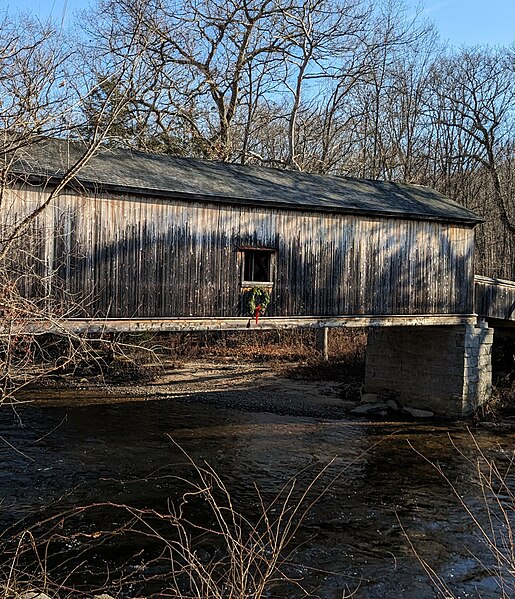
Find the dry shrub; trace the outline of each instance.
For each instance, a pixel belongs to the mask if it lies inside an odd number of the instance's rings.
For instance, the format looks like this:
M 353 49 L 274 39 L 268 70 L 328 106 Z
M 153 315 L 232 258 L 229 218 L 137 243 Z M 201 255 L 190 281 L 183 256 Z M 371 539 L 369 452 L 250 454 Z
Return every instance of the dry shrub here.
M 330 358 L 327 362 L 316 349 L 316 330 L 307 329 L 281 331 L 203 332 L 121 335 L 116 338 L 117 345 L 135 349 L 127 352 L 127 360 L 131 362 L 135 382 L 148 382 L 160 372 L 158 363 L 165 364 L 167 368 L 176 367 L 189 360 L 203 360 L 239 362 L 265 363 L 282 376 L 302 380 L 320 380 L 340 382 L 340 394 L 345 399 L 358 402 L 365 373 L 365 357 L 367 334 L 365 329 L 330 329 L 328 337 Z M 116 368 L 124 365 L 119 359 L 110 365 L 105 374 L 105 382 L 112 384 L 130 382 L 129 372 L 121 370 L 118 374 Z M 153 364 L 147 364 L 149 357 L 153 359 Z
M 496 332 L 494 342 L 492 358 L 493 380 L 493 391 L 491 397 L 480 408 L 476 416 L 478 420 L 499 420 L 509 418 L 515 418 L 515 337 Z
M 221 358 L 231 357 L 232 359 L 257 361 L 280 360 L 306 360 L 315 353 L 316 334 L 313 330 L 305 329 L 298 330 L 252 331 L 216 331 L 181 333 L 173 333 L 163 336 L 161 340 L 162 346 L 168 348 L 171 352 L 173 357 L 180 359 Z
M 326 484 L 321 491 L 318 486 L 332 462 L 323 467 L 309 482 L 303 490 L 297 493 L 297 478 L 290 479 L 270 502 L 265 501 L 259 489 L 255 488 L 260 515 L 254 522 L 236 508 L 230 493 L 219 475 L 209 465 L 199 466 L 188 457 L 196 475 L 196 482 L 188 481 L 190 488 L 183 496 L 178 505 L 171 505 L 170 514 L 157 516 L 171 525 L 173 532 L 165 541 L 170 567 L 166 595 L 173 597 L 208 597 L 230 599 L 258 599 L 269 595 L 270 589 L 282 584 L 292 585 L 305 594 L 309 594 L 302 587 L 301 580 L 294 579 L 286 572 L 292 550 L 291 543 L 311 507 L 329 489 Z M 197 499 L 201 501 L 207 510 L 202 523 L 192 520 L 188 515 L 188 505 Z M 126 508 L 130 513 L 142 523 L 144 532 L 154 536 L 156 530 L 148 520 L 148 512 Z M 202 547 L 216 546 L 214 553 Z M 155 512 L 149 515 L 155 518 Z
M 257 331 L 218 331 L 158 334 L 146 339 L 132 339 L 131 343 L 151 346 L 156 352 L 169 355 L 180 360 L 207 358 L 226 358 L 257 361 L 290 361 L 317 362 L 321 359 L 316 349 L 316 329 L 297 329 L 291 330 Z M 332 361 L 340 361 L 357 357 L 364 361 L 366 342 L 366 331 L 359 329 L 336 329 L 329 329 L 329 353 Z
M 510 334 L 506 331 L 496 329 L 492 357 L 492 364 L 494 375 L 494 388 L 491 401 L 487 407 L 491 412 L 491 417 L 496 418 L 507 416 L 515 416 L 515 335 Z
M 515 417 L 515 380 L 508 385 L 504 384 L 496 384 L 493 388 L 491 397 L 479 408 L 475 416 L 478 421 L 497 421 Z

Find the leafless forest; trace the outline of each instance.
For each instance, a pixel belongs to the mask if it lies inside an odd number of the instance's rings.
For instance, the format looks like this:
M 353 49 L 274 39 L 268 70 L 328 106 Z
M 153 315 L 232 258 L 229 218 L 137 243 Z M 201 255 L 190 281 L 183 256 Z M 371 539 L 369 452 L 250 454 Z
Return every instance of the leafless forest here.
M 10 161 L 40 135 L 61 136 L 87 140 L 90 150 L 70 171 L 72 177 L 100 144 L 116 144 L 156 152 L 364 178 L 381 179 L 430 185 L 477 212 L 487 221 L 477 229 L 476 273 L 515 279 L 515 47 L 445 47 L 432 24 L 401 0 L 228 0 L 100 0 L 68 26 L 36 20 L 29 15 L 5 14 L 0 25 L 0 77 L 3 178 L 7 182 Z M 29 224 L 21 222 L 4 237 L 0 258 L 6 257 L 12 244 Z
M 96 374 L 101 382 L 116 354 L 128 371 L 135 348 L 123 339 L 73 335 L 62 325 L 68 315 L 57 308 L 48 284 L 55 266 L 31 248 L 39 218 L 100 147 L 111 146 L 278 168 L 420 184 L 435 188 L 483 216 L 485 222 L 477 227 L 476 274 L 515 280 L 515 45 L 454 48 L 443 44 L 435 27 L 406 0 L 92 0 L 89 8 L 65 23 L 3 9 L 0 15 L 0 404 L 17 402 L 20 391 L 54 373 Z M 298 445 L 283 444 L 285 424 L 277 425 L 278 448 L 270 447 L 270 428 L 256 441 L 240 443 L 233 431 L 227 444 L 239 448 L 231 453 L 223 444 L 205 446 L 215 456 L 227 454 L 233 461 L 219 462 L 227 472 L 238 462 L 249 471 L 239 488 L 257 489 L 258 475 L 278 468 L 279 493 L 266 504 L 259 492 L 244 501 L 261 508 L 257 526 L 234 509 L 231 497 L 215 470 L 201 468 L 179 448 L 178 459 L 153 441 L 183 425 L 182 412 L 154 412 L 145 403 L 146 418 L 154 418 L 147 456 L 131 440 L 128 453 L 112 454 L 121 444 L 115 436 L 95 437 L 102 412 L 94 412 L 86 427 L 55 440 L 56 462 L 45 462 L 36 451 L 67 419 L 41 435 L 28 426 L 27 455 L 7 440 L 9 460 L 4 482 L 6 511 L 33 498 L 39 519 L 45 505 L 59 507 L 63 498 L 71 502 L 77 488 L 110 489 L 101 503 L 124 510 L 122 520 L 112 509 L 107 532 L 89 526 L 84 506 L 49 518 L 17 535 L 14 526 L 1 534 L 0 585 L 3 597 L 48 596 L 19 590 L 38 588 L 72 598 L 73 575 L 100 567 L 87 557 L 101 545 L 112 554 L 119 547 L 106 541 L 142 531 L 124 565 L 119 578 L 106 568 L 105 589 L 116 593 L 137 581 L 159 579 L 153 560 L 147 561 L 140 540 L 154 537 L 153 526 L 171 523 L 171 537 L 154 536 L 163 542 L 160 558 L 172 555 L 167 571 L 169 588 L 184 588 L 184 580 L 201 595 L 263 597 L 279 577 L 287 543 L 296 536 L 307 513 L 341 475 L 325 486 L 326 465 L 295 497 L 295 479 L 283 475 L 284 456 L 296 455 Z M 399 506 L 405 506 L 406 523 L 428 511 L 428 528 L 416 528 L 414 539 L 434 538 L 435 561 L 442 560 L 442 545 L 457 532 L 457 524 L 446 521 L 446 503 L 424 506 L 438 485 L 433 482 L 421 496 L 405 472 L 417 473 L 403 449 L 380 448 L 364 428 L 364 436 L 334 437 L 349 452 L 349 465 L 363 471 L 367 487 L 352 493 L 360 500 L 348 520 L 340 504 L 350 488 L 348 482 L 331 492 L 337 499 L 320 531 L 346 530 L 363 539 L 364 521 L 371 522 L 373 555 L 385 551 L 396 561 L 387 576 L 398 577 L 397 560 L 386 541 L 405 555 L 409 549 L 399 531 Z M 480 576 L 499 577 L 502 593 L 513 585 L 513 527 L 506 515 L 515 503 L 505 475 L 513 468 L 513 460 L 490 462 L 472 437 L 462 458 L 479 451 L 479 460 L 447 473 L 431 465 L 455 495 L 476 526 L 480 520 L 453 486 L 479 472 L 479 490 L 469 497 L 485 497 L 485 523 L 498 522 L 502 535 L 477 525 L 494 565 Z M 39 205 L 27 205 L 25 214 L 14 213 L 8 200 L 13 166 L 43 136 L 85 141 L 85 151 L 61 181 L 46 190 Z M 157 511 L 109 504 L 112 488 L 150 489 L 171 509 L 164 479 L 179 480 L 183 470 L 166 470 L 174 460 L 190 462 L 200 482 L 191 484 L 178 509 L 163 516 Z M 361 389 L 364 337 L 361 330 L 343 348 L 345 378 L 342 398 Z M 309 471 L 299 459 L 318 465 L 331 436 L 324 427 L 322 439 L 309 432 L 310 453 L 299 453 L 291 463 L 304 477 Z M 184 517 L 182 507 L 202 493 L 208 510 L 222 532 Z M 229 550 L 228 557 L 216 550 L 206 562 L 191 539 L 216 535 Z M 135 412 L 124 412 L 123 444 L 150 429 Z M 50 324 L 62 334 L 50 339 L 21 331 L 36 319 Z M 368 486 L 369 479 L 398 463 L 403 475 Z M 472 579 L 478 569 L 468 551 L 455 572 Z M 107 454 L 128 465 L 129 471 L 99 467 Z M 209 430 L 226 427 L 224 411 L 209 417 Z M 243 352 L 229 336 L 220 339 L 224 352 Z M 76 458 L 62 449 L 75 451 L 73 434 L 87 438 Z M 447 456 L 432 430 L 428 450 Z M 264 350 L 243 340 L 254 361 L 263 357 Z M 502 398 L 512 403 L 512 379 L 507 375 Z M 23 293 L 25 282 L 36 278 L 38 293 Z M 80 479 L 83 465 L 96 473 L 90 482 Z M 270 425 L 250 420 L 243 433 Z M 191 337 L 173 339 L 193 353 Z M 301 374 L 312 379 L 321 366 L 306 367 Z M 299 428 L 293 428 L 287 439 L 309 437 Z M 247 445 L 258 461 L 245 462 Z M 322 562 L 324 580 L 331 576 L 327 562 Z M 309 542 L 319 534 L 309 522 Z M 63 481 L 63 487 L 49 485 L 50 478 Z M 141 476 L 133 462 L 141 454 Z M 54 539 L 60 543 L 55 559 L 52 554 Z M 100 503 L 90 503 L 94 519 Z M 495 438 L 495 456 L 503 455 Z M 11 458 L 27 460 L 12 467 Z M 153 487 L 149 469 L 160 483 Z M 136 505 L 147 496 L 133 495 Z M 454 596 L 445 586 L 442 596 Z M 393 432 L 384 439 L 398 439 Z

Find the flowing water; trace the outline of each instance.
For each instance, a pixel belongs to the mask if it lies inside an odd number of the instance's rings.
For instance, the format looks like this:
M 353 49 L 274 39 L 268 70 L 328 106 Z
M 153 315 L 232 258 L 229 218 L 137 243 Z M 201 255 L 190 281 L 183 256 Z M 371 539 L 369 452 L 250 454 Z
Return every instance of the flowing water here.
M 305 488 L 330 460 L 334 460 L 314 486 L 313 497 L 326 489 L 311 508 L 292 541 L 287 570 L 313 597 L 340 598 L 355 590 L 355 598 L 430 598 L 440 596 L 417 556 L 426 560 L 457 597 L 501 597 L 494 575 L 485 567 L 493 562 L 491 552 L 478 535 L 478 529 L 460 502 L 460 497 L 481 519 L 484 505 L 473 462 L 478 456 L 477 444 L 501 465 L 508 463 L 515 436 L 477 429 L 472 437 L 465 425 L 403 422 L 379 423 L 342 419 L 329 420 L 231 410 L 175 398 L 160 400 L 70 407 L 20 406 L 15 414 L 5 408 L 1 415 L 0 473 L 1 521 L 4 539 L 25 527 L 73 507 L 103 503 L 61 522 L 63 540 L 72 530 L 85 533 L 62 544 L 61 552 L 91 545 L 102 530 L 112 530 L 126 521 L 126 514 L 106 502 L 166 512 L 187 488 L 180 478 L 195 479 L 195 471 L 177 444 L 200 466 L 205 460 L 220 475 L 230 492 L 235 506 L 251 519 L 260 514 L 256 485 L 268 502 L 292 476 L 297 476 L 296 491 Z M 68 584 L 103 584 L 106 570 L 114 571 L 123 561 L 125 572 L 135 572 L 160 544 L 156 539 L 121 533 L 88 553 L 74 558 L 64 567 L 75 568 Z M 121 586 L 120 596 L 157 593 L 163 582 L 132 582 Z M 293 583 L 270 592 L 268 596 L 304 597 L 304 593 Z M 207 518 L 201 501 L 192 501 L 193 519 Z M 434 464 L 442 465 L 447 481 L 437 472 Z M 39 535 L 52 523 L 35 527 Z

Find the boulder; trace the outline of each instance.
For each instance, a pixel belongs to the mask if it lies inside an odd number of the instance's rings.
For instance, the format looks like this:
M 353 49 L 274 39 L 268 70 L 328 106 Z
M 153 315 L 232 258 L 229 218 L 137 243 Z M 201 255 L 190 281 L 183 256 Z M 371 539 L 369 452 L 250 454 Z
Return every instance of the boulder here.
M 398 404 L 395 400 L 391 399 L 390 398 L 387 402 L 388 409 L 395 412 L 400 410 L 400 408 Z
M 428 410 L 424 410 L 410 407 L 404 407 L 402 411 L 407 414 L 415 418 L 430 418 L 434 417 L 434 413 Z

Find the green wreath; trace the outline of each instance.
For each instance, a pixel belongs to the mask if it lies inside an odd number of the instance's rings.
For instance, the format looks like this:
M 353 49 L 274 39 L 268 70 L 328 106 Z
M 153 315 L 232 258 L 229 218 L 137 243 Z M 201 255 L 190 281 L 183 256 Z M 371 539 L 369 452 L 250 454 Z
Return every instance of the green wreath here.
M 271 298 L 271 294 L 269 290 L 265 288 L 261 287 L 255 287 L 251 290 L 247 291 L 246 296 L 246 308 L 249 315 L 254 316 L 257 306 L 261 306 L 260 314 L 264 314 L 270 302 Z

